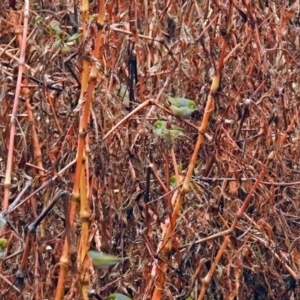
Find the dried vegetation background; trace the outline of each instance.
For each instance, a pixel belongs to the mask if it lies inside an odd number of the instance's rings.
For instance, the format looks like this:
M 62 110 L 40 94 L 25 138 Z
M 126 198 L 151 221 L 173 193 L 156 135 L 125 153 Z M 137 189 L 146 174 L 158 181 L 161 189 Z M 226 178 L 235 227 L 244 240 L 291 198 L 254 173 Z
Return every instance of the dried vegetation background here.
M 31 1 L 26 43 L 25 64 L 21 82 L 17 82 L 24 16 L 24 1 L 5 0 L 0 5 L 0 153 L 1 199 L 5 197 L 4 189 L 9 189 L 9 204 L 16 200 L 25 187 L 19 207 L 3 205 L 3 210 L 10 209 L 8 223 L 1 233 L 8 241 L 5 258 L 1 264 L 0 287 L 2 299 L 59 299 L 56 292 L 67 223 L 63 204 L 59 201 L 38 228 L 28 253 L 24 254 L 28 225 L 33 222 L 56 193 L 62 190 L 74 193 L 75 162 L 79 138 L 79 123 L 85 103 L 80 97 L 83 59 L 97 65 L 97 75 L 85 138 L 85 153 L 84 168 L 90 214 L 88 218 L 90 248 L 129 258 L 114 267 L 102 270 L 74 268 L 70 267 L 63 285 L 65 299 L 85 299 L 80 290 L 79 274 L 87 273 L 89 288 L 94 289 L 104 299 L 111 293 L 118 291 L 136 299 L 275 299 L 299 299 L 300 247 L 299 243 L 300 201 L 300 151 L 299 112 L 300 90 L 299 2 L 292 1 L 106 1 L 100 58 L 91 57 L 97 30 L 96 19 L 91 16 L 98 13 L 98 1 L 90 1 L 89 18 L 86 23 L 87 33 L 83 38 L 67 38 L 81 31 L 83 20 L 78 4 L 78 22 L 72 1 Z M 178 138 L 171 148 L 154 135 L 151 128 L 154 120 L 168 116 L 157 104 L 164 106 L 162 93 L 194 99 L 199 108 L 186 123 L 174 117 L 172 122 L 182 127 L 189 138 Z M 172 215 L 178 191 L 170 189 L 169 178 L 178 170 L 184 177 L 191 161 L 209 94 L 214 105 L 207 126 L 206 135 L 194 160 L 193 182 L 187 194 L 183 195 L 178 216 Z M 72 244 L 81 253 L 80 237 L 84 220 L 78 208 L 73 227 Z M 13 147 L 9 144 L 15 89 L 21 87 Z M 175 224 L 171 235 L 172 247 L 167 251 L 161 251 L 163 234 L 171 219 Z M 134 85 L 130 101 L 119 92 L 120 84 Z M 5 182 L 9 148 L 12 152 L 11 185 Z M 114 130 L 109 131 L 137 107 L 141 108 Z M 150 175 L 149 200 L 147 196 L 146 172 Z M 238 212 L 247 198 L 244 215 Z M 154 288 L 163 284 L 161 296 Z M 216 88 L 212 86 L 216 77 L 220 80 Z M 133 75 L 136 61 L 138 78 Z

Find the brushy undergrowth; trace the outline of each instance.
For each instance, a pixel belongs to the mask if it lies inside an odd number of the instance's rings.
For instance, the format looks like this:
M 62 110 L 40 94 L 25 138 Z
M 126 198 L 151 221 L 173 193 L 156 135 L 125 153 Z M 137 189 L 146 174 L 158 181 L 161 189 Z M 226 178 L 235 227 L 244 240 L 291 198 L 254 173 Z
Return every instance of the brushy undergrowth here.
M 35 191 L 32 197 L 10 213 L 2 236 L 9 240 L 6 256 L 1 263 L 0 287 L 2 299 L 53 299 L 58 282 L 59 264 L 65 237 L 66 219 L 62 202 L 57 204 L 37 231 L 26 265 L 24 287 L 15 280 L 20 268 L 28 225 L 36 219 L 48 201 L 60 190 L 72 192 L 75 168 L 73 164 L 57 176 L 60 171 L 76 159 L 79 121 L 84 103 L 79 103 L 81 84 L 82 60 L 88 58 L 97 65 L 98 72 L 87 130 L 85 167 L 91 215 L 89 222 L 89 238 L 91 247 L 126 259 L 114 267 L 104 270 L 89 269 L 90 277 L 89 286 L 103 298 L 116 291 L 127 294 L 134 299 L 151 299 L 156 278 L 152 276 L 158 261 L 163 260 L 167 265 L 162 299 L 198 299 L 203 279 L 208 272 L 224 239 L 222 232 L 229 228 L 272 152 L 272 158 L 262 179 L 255 190 L 246 212 L 240 217 L 207 288 L 205 299 L 299 299 L 300 246 L 299 242 L 300 202 L 300 141 L 299 114 L 300 92 L 300 18 L 298 1 L 234 1 L 233 12 L 229 15 L 229 1 L 135 1 L 106 1 L 102 46 L 99 59 L 91 57 L 97 26 L 92 15 L 98 12 L 97 1 L 91 1 L 88 34 L 81 39 L 82 18 L 78 4 L 78 22 L 72 1 L 31 1 L 25 58 L 15 135 L 9 202 L 13 203 L 29 180 L 30 187 L 20 201 Z M 0 156 L 1 198 L 4 198 L 4 183 L 10 135 L 10 123 L 17 81 L 20 40 L 17 34 L 23 29 L 23 1 L 3 0 L 0 12 Z M 160 257 L 159 245 L 171 208 L 168 202 L 174 191 L 169 185 L 170 176 L 176 172 L 171 153 L 173 148 L 180 175 L 184 176 L 191 160 L 213 77 L 217 71 L 225 38 L 228 43 L 221 75 L 220 88 L 213 94 L 214 110 L 198 155 L 190 190 L 185 196 L 174 228 L 172 248 L 167 259 Z M 172 122 L 182 127 L 187 137 L 177 139 L 171 147 L 153 135 L 152 125 L 156 119 L 167 118 L 167 113 L 152 102 L 165 107 L 164 94 L 194 99 L 199 108 L 187 122 L 173 117 Z M 82 299 L 80 293 L 79 267 L 75 270 L 70 269 L 65 286 L 65 299 Z M 146 100 L 153 100 L 107 136 L 108 131 Z M 82 221 L 77 213 L 74 225 L 72 243 L 78 247 Z M 151 166 L 150 199 L 145 200 L 146 174 Z M 133 82 L 134 97 L 119 90 Z M 37 191 L 40 186 L 51 179 L 51 183 L 43 190 Z M 35 150 L 38 144 L 42 152 L 39 156 Z M 228 17 L 231 17 L 231 28 L 227 29 Z M 133 77 L 136 60 L 137 78 Z M 167 188 L 167 193 L 155 174 Z M 33 130 L 38 134 L 35 141 Z

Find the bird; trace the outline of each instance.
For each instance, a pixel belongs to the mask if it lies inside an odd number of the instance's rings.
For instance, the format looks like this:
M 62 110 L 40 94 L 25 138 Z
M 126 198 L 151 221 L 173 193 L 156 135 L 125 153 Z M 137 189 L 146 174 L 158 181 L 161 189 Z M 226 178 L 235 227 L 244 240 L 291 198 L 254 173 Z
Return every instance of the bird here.
M 130 300 L 132 299 L 122 294 L 117 293 L 113 293 L 115 294 L 112 294 L 108 296 L 108 300 Z
M 118 89 L 117 94 L 121 99 L 122 97 L 123 103 L 125 106 L 129 106 L 130 99 L 129 98 L 129 89 L 127 85 L 126 84 L 122 84 L 117 87 Z
M 193 100 L 188 99 L 186 98 L 176 97 L 174 98 L 168 95 L 166 95 L 170 104 L 170 108 L 174 114 L 174 115 L 179 117 L 183 119 L 185 119 L 191 116 L 191 115 L 197 108 L 196 102 Z
M 181 137 L 186 137 L 186 135 L 182 133 L 182 128 L 178 126 L 171 124 L 170 128 L 168 130 L 167 125 L 167 121 L 159 120 L 157 120 L 153 125 L 153 131 L 156 136 L 161 137 L 170 142 L 173 142 L 176 138 Z
M 122 259 L 109 254 L 98 252 L 100 251 L 91 250 L 87 252 L 92 261 L 93 266 L 97 268 L 104 268 L 112 266 L 116 264 L 122 260 Z
M 7 222 L 7 221 L 0 213 L 0 230 L 2 230 L 5 226 Z
M 8 245 L 8 240 L 4 238 L 0 238 L 0 259 L 1 261 L 4 257 L 5 259 L 5 252 L 7 251 L 5 251 Z
M 195 181 L 195 180 L 192 176 L 192 178 L 189 185 L 190 188 L 194 189 L 199 191 L 203 189 L 200 186 L 199 182 Z M 172 175 L 170 178 L 170 185 L 172 189 L 174 189 L 178 186 L 177 182 L 176 175 Z M 179 174 L 179 180 L 180 184 L 182 184 L 184 180 L 185 176 L 184 174 Z
M 172 175 L 170 178 L 170 184 L 172 188 L 176 188 L 177 184 L 177 182 L 176 175 Z M 179 175 L 180 182 L 182 183 L 182 182 L 184 178 L 184 177 L 183 175 Z

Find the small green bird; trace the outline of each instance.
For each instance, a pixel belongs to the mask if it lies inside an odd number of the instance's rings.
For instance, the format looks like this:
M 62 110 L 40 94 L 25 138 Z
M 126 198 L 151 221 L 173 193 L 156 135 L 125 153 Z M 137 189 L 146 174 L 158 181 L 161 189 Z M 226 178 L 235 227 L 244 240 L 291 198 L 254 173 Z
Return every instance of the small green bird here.
M 122 84 L 119 86 L 118 87 L 118 91 L 117 95 L 122 98 L 123 102 L 124 105 L 129 106 L 130 99 L 129 98 L 129 90 L 127 86 L 128 85 Z
M 176 138 L 185 136 L 182 131 L 182 128 L 178 126 L 172 124 L 170 127 L 170 129 L 167 128 L 167 122 L 162 120 L 157 120 L 153 125 L 153 130 L 154 134 L 160 137 L 162 137 L 168 141 L 173 142 Z
M 170 178 L 170 184 L 172 188 L 175 188 L 177 186 L 177 182 L 176 175 L 172 175 Z M 182 182 L 184 178 L 184 176 L 180 175 L 179 176 L 181 182 Z
M 99 252 L 97 251 L 91 250 L 87 252 L 92 261 L 93 266 L 99 268 L 104 268 L 112 266 L 116 264 L 122 260 L 122 258 L 119 258 L 112 255 Z
M 110 297 L 106 298 L 109 300 L 130 300 L 132 299 L 122 294 L 115 293 L 108 296 Z
M 203 189 L 201 188 L 199 183 L 197 183 L 192 177 L 192 181 L 191 179 L 189 187 L 195 190 L 198 190 L 199 191 Z M 177 187 L 178 186 L 176 178 L 176 175 L 172 175 L 170 178 L 170 185 L 172 189 L 173 187 L 173 189 Z M 180 183 L 182 183 L 184 179 L 184 175 L 182 174 L 180 174 L 179 177 Z
M 171 105 L 170 108 L 174 114 L 175 115 L 183 119 L 190 117 L 193 112 L 197 109 L 197 105 L 196 105 L 195 101 L 189 99 L 183 98 L 178 97 L 174 98 L 168 95 L 166 95 Z
M 6 247 L 7 249 L 8 240 L 4 238 L 0 238 L 0 260 L 6 257 L 4 256 L 6 255 L 5 253 Z
M 7 222 L 7 221 L 4 217 L 0 216 L 0 230 L 2 230 L 5 226 Z

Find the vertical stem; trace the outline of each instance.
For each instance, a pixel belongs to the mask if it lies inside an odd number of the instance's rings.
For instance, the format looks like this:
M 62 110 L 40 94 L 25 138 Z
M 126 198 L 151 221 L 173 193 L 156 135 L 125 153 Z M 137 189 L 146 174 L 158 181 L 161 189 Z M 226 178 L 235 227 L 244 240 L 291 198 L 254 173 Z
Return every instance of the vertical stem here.
M 10 128 L 10 135 L 8 151 L 8 155 L 7 159 L 4 186 L 4 197 L 2 207 L 3 210 L 6 210 L 8 208 L 10 192 L 11 180 L 11 176 L 13 160 L 14 144 L 14 139 L 16 131 L 16 121 L 19 101 L 20 95 L 22 78 L 25 64 L 25 55 L 27 36 L 28 25 L 29 9 L 29 0 L 25 0 L 24 9 L 24 17 L 23 34 L 22 38 L 20 54 L 18 75 L 14 101 L 12 115 L 11 113 Z
M 84 205 L 83 209 L 81 206 L 80 211 L 83 215 L 83 219 L 86 213 L 86 190 L 82 190 L 79 188 L 82 178 L 85 178 L 85 160 L 84 156 L 85 142 L 87 131 L 87 127 L 91 106 L 94 89 L 97 77 L 97 69 L 95 65 L 92 65 L 88 76 L 89 64 L 90 64 L 88 60 L 84 60 L 83 65 L 81 98 L 80 102 L 84 103 L 83 112 L 80 119 L 76 167 L 74 182 L 70 212 L 70 222 L 72 227 L 73 227 L 76 211 L 78 201 L 82 207 L 82 203 Z M 65 240 L 63 251 L 60 261 L 61 263 L 61 268 L 58 281 L 55 299 L 59 300 L 63 299 L 65 282 L 68 270 L 69 260 L 70 262 L 69 251 L 69 247 L 67 239 Z M 98 28 L 95 46 L 92 54 L 94 57 L 99 58 L 100 49 L 102 48 L 102 32 L 104 25 L 104 9 L 105 1 L 101 0 L 99 4 L 99 9 L 97 23 L 97 28 Z M 82 5 L 82 15 L 84 20 L 84 24 L 88 24 L 89 16 L 89 0 L 83 0 Z M 81 247 L 79 257 L 83 260 L 86 255 L 86 246 Z M 83 224 L 84 228 L 82 234 L 86 235 L 88 221 Z M 84 95 L 86 86 L 87 86 L 86 101 L 83 101 L 83 95 Z M 88 34 L 85 27 L 84 32 L 86 38 Z M 86 78 L 90 79 L 88 85 L 86 85 Z M 83 195 L 84 200 L 80 199 Z M 84 291 L 86 287 L 84 282 Z M 81 276 L 85 276 L 84 272 Z M 80 194 L 84 191 L 85 194 Z M 90 178 L 86 178 L 87 181 Z

